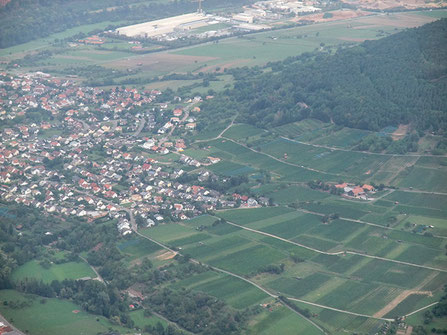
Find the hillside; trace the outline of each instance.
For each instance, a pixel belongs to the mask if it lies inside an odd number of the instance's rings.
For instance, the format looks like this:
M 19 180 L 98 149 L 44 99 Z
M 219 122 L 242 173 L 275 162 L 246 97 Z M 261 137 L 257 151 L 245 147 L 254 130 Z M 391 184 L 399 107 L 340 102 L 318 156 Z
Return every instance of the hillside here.
M 447 97 L 445 93 L 447 89 L 447 20 L 443 19 L 419 28 L 411 29 L 380 40 L 366 41 L 359 46 L 341 48 L 334 54 L 320 52 L 308 53 L 295 58 L 290 58 L 280 63 L 269 64 L 272 70 L 262 74 L 244 69 L 233 72 L 237 80 L 233 90 L 228 90 L 217 98 L 203 105 L 205 109 L 216 111 L 220 110 L 238 112 L 242 121 L 262 127 L 271 127 L 311 117 L 345 126 L 376 131 L 387 126 L 412 123 L 417 129 L 430 130 L 441 134 L 447 127 Z

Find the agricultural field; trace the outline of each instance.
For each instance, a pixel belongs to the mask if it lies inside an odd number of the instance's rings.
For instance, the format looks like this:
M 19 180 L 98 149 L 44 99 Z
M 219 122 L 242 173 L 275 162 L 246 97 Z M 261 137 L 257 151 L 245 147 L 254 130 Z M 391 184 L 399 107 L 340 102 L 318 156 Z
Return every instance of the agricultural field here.
M 131 239 L 124 241 L 117 245 L 118 249 L 123 253 L 132 258 L 137 258 L 148 255 L 155 252 L 160 250 L 161 247 L 150 241 L 146 239 L 140 238 L 134 238 L 136 239 Z
M 282 334 L 287 335 L 293 335 L 299 333 L 312 335 L 315 334 L 321 334 L 321 332 L 303 319 L 299 317 L 291 311 L 281 306 L 274 305 L 267 310 L 264 311 L 253 320 L 250 328 L 247 334 L 253 335 L 257 334 L 266 335 Z
M 303 52 L 311 51 L 320 47 L 320 43 L 330 46 L 363 41 L 367 39 L 376 39 L 398 31 L 407 26 L 413 26 L 427 23 L 434 19 L 420 12 L 415 12 L 409 15 L 400 13 L 390 14 L 385 17 L 361 17 L 350 19 L 348 24 L 342 21 L 322 23 L 268 32 L 253 34 L 240 38 L 231 38 L 223 40 L 215 45 L 194 46 L 172 53 L 179 55 L 202 57 L 206 56 L 214 57 L 216 59 L 205 61 L 212 71 L 218 67 L 223 68 L 262 65 L 268 62 L 282 59 L 289 56 L 294 56 Z
M 52 56 L 35 64 L 43 71 L 58 73 L 68 67 L 92 65 L 100 65 L 110 69 L 130 71 L 123 79 L 137 79 L 147 83 L 147 88 L 163 89 L 167 87 L 176 88 L 193 85 L 193 90 L 204 94 L 210 89 L 221 90 L 232 82 L 226 77 L 210 83 L 209 88 L 195 79 L 163 82 L 153 82 L 153 77 L 173 73 L 221 72 L 226 68 L 259 65 L 263 65 L 270 61 L 280 60 L 288 56 L 295 56 L 301 53 L 314 50 L 322 44 L 327 48 L 348 43 L 356 43 L 369 39 L 376 39 L 399 31 L 408 27 L 418 26 L 432 21 L 437 18 L 447 16 L 446 11 L 441 10 L 431 13 L 425 12 L 395 13 L 384 16 L 377 15 L 349 18 L 349 25 L 342 21 L 326 22 L 311 25 L 258 33 L 245 36 L 223 39 L 219 43 L 198 45 L 172 51 L 157 51 L 158 45 L 144 45 L 145 54 L 136 54 L 129 43 L 108 37 L 102 46 L 79 45 L 61 47 L 53 42 L 82 33 L 87 33 L 110 26 L 125 26 L 133 22 L 105 22 L 77 27 L 31 42 L 0 50 L 0 60 L 19 59 L 25 55 L 45 48 L 55 53 Z M 330 141 L 337 146 L 349 146 L 358 139 L 362 137 L 364 133 L 349 134 L 342 130 L 335 140 L 330 137 L 320 139 L 324 143 Z
M 223 300 L 236 309 L 243 309 L 263 301 L 263 300 L 268 298 L 268 295 L 249 284 L 239 279 L 229 276 L 219 276 L 203 280 L 199 280 L 205 277 L 201 274 L 192 278 L 187 278 L 188 282 L 191 282 L 194 278 L 195 280 L 193 285 L 184 285 L 189 283 L 184 281 L 174 284 L 178 287 L 187 287 L 195 291 L 203 292 L 211 295 Z
M 216 123 L 188 139 L 184 154 L 202 161 L 210 156 L 221 158 L 216 164 L 185 168 L 187 174 L 207 170 L 223 178 L 247 176 L 248 182 L 227 192 L 229 200 L 234 191 L 253 198 L 266 197 L 270 206 L 260 205 L 255 208 L 217 209 L 192 219 L 140 229 L 140 233 L 203 265 L 200 271 L 188 273 L 183 277 L 164 281 L 156 289 L 188 290 L 209 294 L 242 313 L 248 308 L 258 311 L 248 322 L 246 334 L 321 334 L 317 327 L 274 297 L 281 295 L 294 299 L 298 307 L 309 310 L 309 319 L 332 334 L 361 333 L 377 333 L 384 321 L 376 318 L 392 318 L 405 315 L 440 300 L 443 285 L 447 282 L 447 158 L 422 155 L 430 146 L 428 139 L 420 151 L 407 156 L 356 151 L 356 146 L 370 131 L 340 127 L 313 119 L 307 119 L 266 130 L 238 122 L 216 119 Z M 404 29 L 430 22 L 437 17 L 447 17 L 447 10 L 430 12 L 388 13 L 264 32 L 166 51 L 157 51 L 157 45 L 145 45 L 147 53 L 136 54 L 129 43 L 111 38 L 101 47 L 80 44 L 68 48 L 57 46 L 55 40 L 105 28 L 104 24 L 79 27 L 16 47 L 0 50 L 0 60 L 19 59 L 28 53 L 47 48 L 54 53 L 34 65 L 44 71 L 63 74 L 71 66 L 100 65 L 110 71 L 123 71 L 122 79 L 133 80 L 146 89 L 183 89 L 202 95 L 210 95 L 232 86 L 233 78 L 224 69 L 245 66 L 261 65 L 320 48 L 327 52 L 334 52 L 335 47 L 383 37 Z M 125 332 L 104 319 L 81 311 L 81 307 L 64 300 L 38 298 L 10 290 L 1 290 L 0 295 L 0 312 L 28 334 L 55 334 L 106 333 L 110 327 Z M 34 260 L 17 267 L 12 274 L 12 283 L 32 278 L 48 283 L 53 280 L 93 278 L 97 275 L 85 261 L 49 265 Z M 147 257 L 152 261 L 153 269 L 162 273 L 170 266 L 176 253 L 133 233 L 116 242 L 117 252 L 130 267 Z M 330 183 L 383 184 L 370 200 L 353 199 L 310 188 L 308 181 L 319 180 Z M 129 313 L 137 327 L 169 323 L 156 315 L 145 316 L 142 309 Z M 153 157 L 173 170 L 178 167 L 176 152 L 162 157 L 145 153 L 145 157 Z M 191 75 L 193 79 L 165 80 L 157 81 L 155 77 L 175 73 Z M 207 72 L 216 73 L 217 79 L 206 85 L 198 78 Z M 62 134 L 56 130 L 47 130 L 38 136 L 44 140 Z M 96 151 L 89 156 L 90 160 L 100 162 L 105 158 Z M 27 303 L 18 310 L 10 306 L 10 301 Z M 397 129 L 389 128 L 380 133 L 387 134 Z M 197 31 L 219 28 L 212 25 Z M 125 183 L 116 188 L 126 192 Z M 154 136 L 145 129 L 144 136 Z
M 274 293 L 298 298 L 326 306 L 372 315 L 380 312 L 384 316 L 412 312 L 412 308 L 402 309 L 406 290 L 430 291 L 432 295 L 414 295 L 421 298 L 412 306 L 422 307 L 436 300 L 447 277 L 446 273 L 417 267 L 364 257 L 362 253 L 415 264 L 434 266 L 447 271 L 447 265 L 443 250 L 444 241 L 409 232 L 366 225 L 360 222 L 339 219 L 323 225 L 320 215 L 307 213 L 280 206 L 251 209 L 222 210 L 214 213 L 219 217 L 255 231 L 249 231 L 223 223 L 213 226 L 213 216 L 204 216 L 184 222 L 191 231 L 199 226 L 205 227 L 205 231 L 188 234 L 182 225 L 178 232 L 171 235 L 170 242 L 181 241 L 183 252 L 202 262 L 249 278 Z M 262 301 L 267 297 L 246 283 L 234 278 L 228 278 L 216 272 L 206 272 L 172 284 L 176 288 L 182 287 L 204 292 L 223 299 L 235 308 L 244 308 Z M 337 333 L 343 329 L 371 329 L 379 326 L 381 322 L 362 317 L 355 318 L 343 313 L 322 309 L 313 320 Z M 332 196 L 322 198 L 314 210 L 329 213 L 340 210 L 345 215 L 357 218 L 370 215 L 371 209 L 379 213 L 385 208 L 389 210 L 393 208 L 338 200 Z M 281 274 L 258 273 L 259 269 L 270 264 L 285 264 L 285 271 Z M 359 250 L 359 254 L 349 255 L 325 255 L 326 251 Z M 163 236 L 168 230 L 162 226 L 154 228 L 152 236 Z M 298 263 L 292 262 L 292 254 L 301 258 Z M 304 195 L 315 196 L 312 191 L 303 190 Z M 157 229 L 163 229 L 162 233 L 156 233 Z M 312 251 L 302 246 L 317 249 Z M 267 237 L 261 233 L 272 234 Z M 294 241 L 303 246 L 294 245 Z M 295 194 L 300 194 L 299 187 Z M 257 329 L 255 323 L 252 329 Z

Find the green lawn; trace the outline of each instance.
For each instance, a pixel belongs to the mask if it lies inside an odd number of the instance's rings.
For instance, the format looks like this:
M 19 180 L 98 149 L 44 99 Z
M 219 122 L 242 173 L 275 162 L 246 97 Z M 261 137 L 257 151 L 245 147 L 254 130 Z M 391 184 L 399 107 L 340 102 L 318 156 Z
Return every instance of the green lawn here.
M 126 329 L 112 325 L 107 319 L 84 312 L 79 306 L 67 300 L 43 298 L 37 296 L 24 294 L 13 290 L 0 290 L 0 313 L 22 331 L 34 335 L 58 335 L 62 334 L 69 335 L 95 335 L 100 332 L 106 332 L 111 328 L 125 333 Z M 18 309 L 11 308 L 4 304 L 5 301 L 9 302 L 13 301 L 17 303 L 24 301 L 28 302 L 29 306 Z M 80 311 L 74 314 L 73 311 Z
M 46 269 L 39 265 L 38 261 L 34 260 L 28 262 L 14 270 L 11 276 L 12 281 L 15 282 L 29 278 L 34 278 L 38 280 L 41 280 L 46 283 L 49 283 L 53 280 L 76 279 L 87 277 L 95 278 L 96 275 L 86 262 L 71 262 L 60 264 L 52 264 L 50 268 Z
M 144 310 L 140 309 L 140 310 L 130 312 L 130 316 L 131 318 L 134 322 L 136 327 L 138 327 L 142 329 L 147 325 L 155 327 L 158 323 L 159 322 L 165 327 L 169 324 L 164 320 L 154 315 L 152 315 L 148 317 L 144 316 Z

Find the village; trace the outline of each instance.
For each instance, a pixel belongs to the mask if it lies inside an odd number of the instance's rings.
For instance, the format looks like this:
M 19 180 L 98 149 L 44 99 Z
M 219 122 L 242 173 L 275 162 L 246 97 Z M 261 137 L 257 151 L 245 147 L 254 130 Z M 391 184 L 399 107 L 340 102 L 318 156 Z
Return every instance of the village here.
M 0 134 L 0 197 L 6 201 L 11 201 L 39 209 L 49 214 L 61 217 L 70 216 L 90 222 L 104 218 L 116 219 L 118 229 L 122 235 L 131 234 L 136 217 L 139 225 L 148 227 L 167 222 L 187 219 L 217 208 L 258 207 L 260 203 L 268 206 L 268 199 L 256 199 L 237 194 L 227 195 L 200 185 L 204 181 L 222 178 L 206 170 L 206 166 L 219 162 L 219 158 L 209 157 L 200 161 L 182 154 L 187 145 L 183 135 L 195 129 L 196 125 L 194 114 L 201 111 L 196 104 L 201 101 L 201 97 L 190 98 L 183 102 L 180 97 L 175 97 L 176 105 L 160 100 L 162 92 L 155 90 L 140 92 L 135 89 L 115 88 L 107 92 L 97 88 L 77 86 L 74 82 L 53 78 L 44 73 L 33 73 L 14 76 L 6 73 L 0 73 L 0 119 L 3 125 Z M 178 179 L 193 168 L 197 173 L 196 180 L 180 183 Z M 171 153 L 177 156 L 175 163 L 159 162 L 157 158 Z

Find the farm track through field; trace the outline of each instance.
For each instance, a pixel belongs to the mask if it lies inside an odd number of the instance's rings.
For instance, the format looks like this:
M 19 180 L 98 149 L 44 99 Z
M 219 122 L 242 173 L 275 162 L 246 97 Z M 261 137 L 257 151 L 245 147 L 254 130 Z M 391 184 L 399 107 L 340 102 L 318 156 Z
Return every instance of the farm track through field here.
M 325 171 L 320 170 L 293 163 L 288 162 L 280 159 L 272 155 L 253 149 L 242 143 L 238 142 L 234 140 L 220 135 L 220 137 L 213 138 L 215 139 L 223 138 L 224 139 L 230 141 L 247 149 L 251 151 L 259 154 L 264 155 L 279 162 L 292 166 L 298 167 L 307 170 L 327 175 L 335 176 L 340 177 L 347 177 L 346 175 L 335 173 L 329 173 Z M 281 137 L 287 140 L 311 146 L 323 147 L 332 150 L 339 150 L 349 152 L 354 152 L 368 154 L 394 156 L 407 156 L 405 155 L 382 154 L 360 151 L 354 151 L 346 149 L 340 149 L 323 146 L 309 144 L 304 142 L 296 141 Z M 400 191 L 425 194 L 446 195 L 447 197 L 447 193 L 426 191 L 415 189 L 403 188 L 399 188 Z M 426 157 L 442 157 L 444 156 L 426 155 L 411 155 L 409 156 Z M 208 140 L 202 140 L 205 141 L 210 141 Z
M 259 151 L 256 150 L 247 146 L 247 145 L 240 143 L 232 139 L 222 136 L 220 137 L 224 139 L 230 141 L 247 149 L 251 151 L 268 157 L 284 164 L 292 166 L 297 167 L 310 171 L 320 173 L 322 174 L 335 176 L 340 177 L 347 177 L 346 175 L 331 173 L 315 169 L 301 165 L 288 162 L 280 159 L 272 155 Z
M 207 142 L 209 141 L 216 140 L 222 138 L 224 133 L 233 126 L 236 118 L 237 118 L 238 114 L 236 114 L 232 119 L 231 123 L 216 136 L 216 137 L 209 139 L 197 140 L 193 142 L 196 143 Z
M 379 318 L 372 316 L 353 312 L 315 303 L 291 297 L 286 297 L 287 299 L 309 305 L 346 314 L 385 321 L 394 321 L 391 319 L 383 318 Z M 171 252 L 178 254 L 180 253 L 156 240 L 144 235 L 138 231 L 134 215 L 130 209 L 123 207 L 118 208 L 129 213 L 132 229 L 137 235 L 150 241 Z M 249 279 L 229 271 L 208 265 L 212 270 L 226 274 L 244 281 L 257 288 L 273 298 L 278 298 L 278 295 L 273 294 L 265 288 Z M 254 232 L 281 240 L 288 243 L 294 244 L 319 253 L 331 255 L 343 254 L 345 252 L 343 251 L 336 253 L 328 253 L 291 241 L 282 238 L 277 236 L 234 224 L 227 221 L 228 223 L 246 230 L 251 230 Z M 399 261 L 391 260 L 375 256 L 372 256 L 348 251 L 345 253 L 358 255 L 375 259 L 394 262 L 400 264 L 408 265 L 440 272 L 447 272 L 447 270 L 443 270 Z M 326 334 L 326 331 L 313 321 L 303 315 L 286 304 L 282 304 L 296 314 L 303 318 L 323 333 Z M 426 306 L 416 311 L 411 312 L 406 316 L 409 316 L 437 304 L 437 302 L 427 306 Z M 197 264 L 207 265 L 207 264 L 191 258 L 191 261 Z M 86 194 L 91 195 L 86 192 L 78 191 L 78 193 Z M 105 201 L 111 203 L 113 202 Z
M 84 257 L 80 256 L 78 257 L 81 259 L 93 270 L 97 277 L 92 279 L 94 280 L 101 281 L 99 282 L 105 283 L 104 279 L 101 276 L 96 269 L 96 268 L 89 264 L 87 260 Z
M 374 319 L 391 322 L 393 319 L 384 318 L 380 317 L 376 317 L 369 315 L 353 312 L 332 307 L 315 303 L 300 299 L 291 297 L 286 297 L 287 299 L 309 305 L 350 315 Z M 278 298 L 279 296 L 270 292 L 270 291 L 260 285 L 256 283 L 251 280 L 239 275 L 223 269 L 207 265 L 209 266 L 212 270 L 226 274 L 244 281 L 257 288 L 273 298 Z M 178 253 L 178 252 L 170 248 L 162 243 L 142 234 L 135 229 L 134 228 L 134 232 L 138 235 L 154 243 L 171 252 Z M 318 324 L 307 318 L 302 315 L 285 304 L 283 305 L 288 308 L 305 319 L 322 332 L 326 334 L 325 330 L 321 328 Z M 439 302 L 435 302 L 416 311 L 411 312 L 407 316 L 414 314 L 420 311 L 435 305 Z M 208 265 L 194 259 L 189 259 L 193 262 L 197 264 Z M 435 270 L 438 271 L 447 272 L 446 270 Z M 406 264 L 404 262 L 395 261 L 399 263 Z M 286 242 L 295 243 L 284 239 Z M 356 254 L 365 256 L 365 255 L 358 253 L 354 253 Z M 244 229 L 246 229 L 246 227 L 239 226 Z M 423 267 L 423 266 L 414 265 L 414 266 Z M 258 233 L 264 234 L 262 231 Z M 412 263 L 406 263 L 409 265 Z M 130 217 L 133 218 L 133 215 Z M 239 225 L 233 224 L 237 226 Z M 306 247 L 310 249 L 312 248 Z
M 436 305 L 440 302 L 435 302 L 433 303 L 418 309 L 404 316 L 407 317 L 408 317 L 421 311 Z
M 280 136 L 282 139 L 304 145 L 331 150 L 338 151 L 350 152 L 361 153 L 369 155 L 387 156 L 396 157 L 446 157 L 444 156 L 429 154 L 414 154 L 410 153 L 404 154 L 397 154 L 381 153 L 377 153 L 366 151 L 347 149 L 337 147 L 333 147 L 324 145 L 313 144 L 306 142 L 290 139 L 284 136 Z
M 346 221 L 353 222 L 370 226 L 383 229 L 390 230 L 398 231 L 400 232 L 401 230 L 396 228 L 385 226 L 378 224 L 373 223 L 364 221 L 362 220 L 343 217 L 339 217 L 339 219 Z M 323 217 L 326 215 L 324 214 L 307 210 L 298 208 L 294 210 L 301 212 L 309 214 L 317 215 Z M 447 239 L 447 236 L 437 235 L 433 235 L 433 237 L 441 238 L 443 239 Z M 384 196 L 391 194 L 392 193 L 389 193 Z
M 429 270 L 447 273 L 447 270 L 432 267 L 401 261 L 366 254 L 352 251 L 348 251 L 328 252 L 304 245 L 272 234 L 250 228 L 227 221 L 227 223 L 236 227 L 259 234 L 277 239 L 282 241 L 288 243 L 322 254 L 332 256 L 347 254 L 356 255 L 369 258 L 405 265 L 414 267 L 423 268 Z

